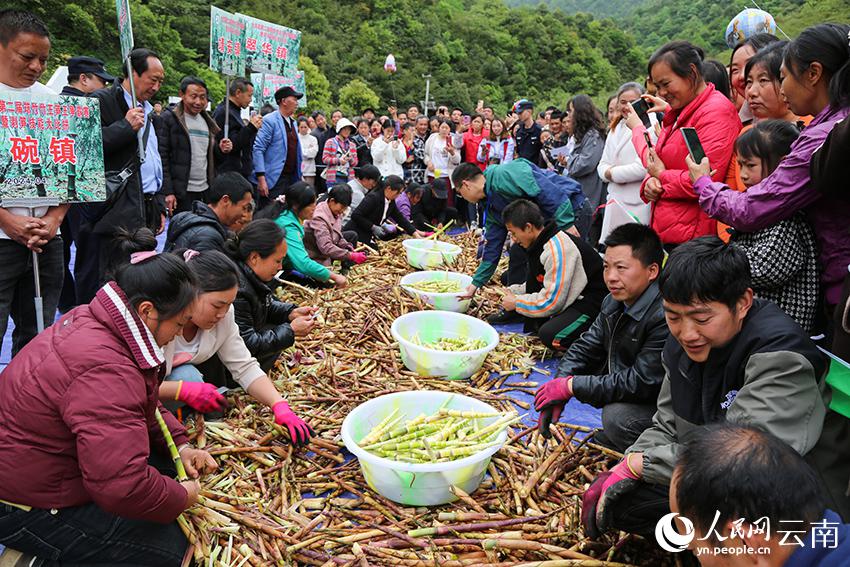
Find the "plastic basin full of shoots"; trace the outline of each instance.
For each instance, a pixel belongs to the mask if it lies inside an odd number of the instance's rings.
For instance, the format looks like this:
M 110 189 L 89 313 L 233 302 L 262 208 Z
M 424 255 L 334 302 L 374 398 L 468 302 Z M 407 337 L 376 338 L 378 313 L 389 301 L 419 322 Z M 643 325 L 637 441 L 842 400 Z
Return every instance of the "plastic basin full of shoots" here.
M 460 296 L 472 282 L 472 277 L 462 273 L 446 271 L 422 271 L 408 274 L 401 279 L 400 285 L 409 295 L 420 298 L 427 304 L 436 310 L 451 311 L 461 313 L 466 313 L 472 300 Z

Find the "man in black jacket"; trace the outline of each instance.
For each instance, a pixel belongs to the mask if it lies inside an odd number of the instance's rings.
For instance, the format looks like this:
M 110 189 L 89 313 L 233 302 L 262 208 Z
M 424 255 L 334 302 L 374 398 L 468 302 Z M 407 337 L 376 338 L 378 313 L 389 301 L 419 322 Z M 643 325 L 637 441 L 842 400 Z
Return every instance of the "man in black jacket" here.
M 377 187 L 369 192 L 354 211 L 344 229 L 357 232 L 359 242 L 374 246 L 374 239 L 388 240 L 397 236 L 399 228 L 409 235 L 420 237 L 425 236 L 413 226 L 397 208 L 394 201 L 400 195 L 404 188 L 404 182 L 399 176 L 391 175 L 384 180 L 384 184 Z
M 160 152 L 163 162 L 167 164 L 163 181 L 162 191 L 166 196 L 166 207 L 170 213 L 190 211 L 193 200 L 208 201 L 207 193 L 214 174 L 214 148 L 224 154 L 230 153 L 233 147 L 232 140 L 222 139 L 216 144 L 219 128 L 205 109 L 208 102 L 208 92 L 206 84 L 199 78 L 186 76 L 182 79 L 180 87 L 181 102 L 175 107 L 162 113 L 162 134 L 160 138 Z
M 600 313 L 589 330 L 572 344 L 560 363 L 556 378 L 539 389 L 536 398 L 536 409 L 541 412 L 540 426 L 542 434 L 547 435 L 549 423 L 557 421 L 570 397 L 602 409 L 603 431 L 595 435 L 596 442 L 622 452 L 633 443 L 644 430 L 651 426 L 658 394 L 664 375 L 661 359 L 661 352 L 669 334 L 657 282 L 664 254 L 659 236 L 649 227 L 631 222 L 612 231 L 605 243 L 607 247 L 604 259 L 604 281 L 610 292 L 603 302 Z
M 262 118 L 258 113 L 251 116 L 247 124 L 243 124 L 241 111 L 251 105 L 255 86 L 245 78 L 236 78 L 231 81 L 229 93 L 230 104 L 227 119 L 229 126 L 228 138 L 232 143 L 232 149 L 229 153 L 215 152 L 216 174 L 232 171 L 236 171 L 248 179 L 253 171 L 252 149 L 255 137 L 262 123 Z M 222 101 L 215 109 L 212 116 L 220 130 L 215 139 L 216 144 L 220 144 L 224 137 L 226 102 Z
M 251 184 L 237 172 L 228 172 L 215 177 L 209 191 L 209 205 L 199 201 L 194 201 L 191 212 L 182 212 L 174 216 L 169 226 L 165 250 L 170 251 L 177 249 L 192 249 L 197 251 L 212 250 L 223 251 L 224 243 L 230 233 L 227 227 L 234 224 L 251 210 L 253 197 Z
M 411 219 L 415 227 L 421 231 L 429 231 L 434 227 L 444 225 L 451 220 L 457 220 L 457 209 L 447 206 L 448 189 L 445 179 L 435 179 L 431 184 L 425 187 L 425 191 L 420 202 L 413 206 Z
M 117 229 L 134 229 L 146 226 L 158 234 L 165 228 L 165 197 L 161 192 L 164 165 L 159 153 L 157 132 L 160 127 L 160 117 L 156 115 L 150 102 L 159 90 L 165 76 L 164 68 L 157 54 L 148 49 L 136 48 L 130 54 L 129 70 L 125 65 L 123 81 L 109 88 L 96 91 L 90 95 L 99 99 L 103 142 L 105 171 L 118 171 L 129 167 L 135 172 L 128 180 L 128 200 L 139 204 L 126 210 L 110 209 L 108 204 L 86 204 L 81 208 L 82 224 L 76 239 L 77 253 L 74 273 L 78 304 L 90 303 L 102 282 L 101 257 L 109 252 L 102 246 Z M 131 102 L 129 73 L 133 74 L 137 106 L 130 109 Z M 139 155 L 139 136 L 145 141 L 145 162 L 140 164 Z

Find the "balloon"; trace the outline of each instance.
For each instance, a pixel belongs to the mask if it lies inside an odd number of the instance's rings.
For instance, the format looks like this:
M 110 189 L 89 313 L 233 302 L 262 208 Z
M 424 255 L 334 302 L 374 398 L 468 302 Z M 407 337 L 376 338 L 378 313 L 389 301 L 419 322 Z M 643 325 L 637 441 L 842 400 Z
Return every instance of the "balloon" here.
M 385 61 L 384 66 L 385 71 L 391 74 L 397 71 L 396 63 L 393 54 L 388 54 Z
M 743 42 L 750 37 L 759 33 L 764 33 L 775 34 L 776 30 L 776 24 L 772 15 L 764 11 L 752 8 L 748 8 L 743 10 L 732 19 L 727 26 L 725 35 L 726 43 L 731 50 L 738 44 Z

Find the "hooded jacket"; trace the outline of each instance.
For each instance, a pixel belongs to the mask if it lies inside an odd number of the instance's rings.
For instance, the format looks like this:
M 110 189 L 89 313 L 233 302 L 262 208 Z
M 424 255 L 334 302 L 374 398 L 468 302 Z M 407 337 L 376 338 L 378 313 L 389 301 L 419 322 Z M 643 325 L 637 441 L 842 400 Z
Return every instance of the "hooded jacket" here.
M 191 212 L 182 212 L 174 216 L 169 225 L 166 242 L 164 249 L 168 251 L 185 248 L 192 249 L 197 251 L 214 250 L 222 251 L 229 232 L 212 209 L 206 204 L 200 201 L 193 201 Z
M 289 315 L 295 309 L 296 305 L 281 302 L 274 297 L 271 289 L 255 275 L 251 268 L 239 261 L 239 287 L 234 304 L 235 319 L 241 336 L 250 353 L 262 363 L 266 359 L 293 345 L 295 340 L 295 335 L 289 323 Z
M 159 408 L 177 446 L 188 442 L 184 427 L 157 401 L 164 354 L 115 281 L 102 286 L 91 303 L 75 308 L 34 339 L 10 363 L 0 378 L 0 499 L 44 509 L 78 506 L 93 502 L 107 512 L 127 518 L 164 523 L 172 522 L 183 512 L 189 495 L 176 480 L 163 475 L 147 463 L 151 446 L 168 456 L 166 443 L 154 415 Z

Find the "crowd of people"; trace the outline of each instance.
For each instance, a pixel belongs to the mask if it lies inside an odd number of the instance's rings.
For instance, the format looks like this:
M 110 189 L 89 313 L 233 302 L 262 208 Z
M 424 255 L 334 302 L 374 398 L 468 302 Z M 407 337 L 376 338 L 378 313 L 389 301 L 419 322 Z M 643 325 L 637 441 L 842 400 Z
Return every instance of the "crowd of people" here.
M 610 97 L 604 114 L 585 93 L 540 112 L 528 98 L 517 101 L 503 117 L 481 100 L 473 111 L 442 106 L 430 118 L 414 105 L 347 117 L 339 110 L 298 115 L 299 91 L 284 86 L 273 95 L 277 105 L 249 111 L 255 86 L 244 77 L 231 81 L 227 99 L 211 109 L 207 85 L 197 76 L 181 79 L 178 104 L 164 110 L 156 103 L 167 69 L 154 50 L 135 48 L 117 78 L 92 56 L 71 57 L 66 95 L 96 97 L 100 104 L 105 169 L 113 191 L 106 201 L 26 209 L 0 208 L 0 337 L 14 320 L 13 358 L 0 377 L 0 542 L 54 562 L 179 565 L 187 544 L 174 519 L 198 499 L 198 477 L 217 469 L 209 454 L 191 446 L 179 419 L 185 412 L 216 413 L 225 407 L 220 388 L 239 386 L 269 410 L 297 446 L 308 443 L 313 431 L 282 398 L 267 375 L 282 352 L 315 329 L 318 307 L 281 303 L 272 290 L 281 278 L 314 288 L 347 286 L 350 268 L 379 253 L 379 243 L 406 235 L 417 239 L 450 227 L 480 232 L 480 263 L 464 296 L 471 297 L 492 280 L 503 254 L 509 258 L 501 309 L 491 323 L 520 322 L 562 357 L 555 377 L 540 388 L 534 402 L 544 437 L 572 398 L 602 408 L 602 427 L 594 441 L 626 456 L 591 483 L 583 499 L 582 521 L 589 536 L 616 529 L 651 537 L 658 521 L 672 510 L 694 515 L 698 527 L 708 528 L 710 508 L 721 507 L 721 533 L 731 533 L 738 513 L 759 514 L 778 522 L 781 514 L 802 511 L 808 521 L 850 519 L 850 420 L 830 410 L 829 360 L 817 346 L 850 360 L 850 200 L 845 193 L 850 105 L 850 25 L 818 24 L 789 41 L 763 33 L 740 39 L 728 65 L 705 59 L 702 48 L 682 40 L 660 46 L 648 61 L 645 82 L 626 82 Z M 39 81 L 51 50 L 50 33 L 37 17 L 20 9 L 0 9 L 0 91 L 52 95 Z M 774 498 L 741 487 L 749 479 L 778 473 L 801 507 L 773 506 Z M 162 412 L 192 480 L 174 481 L 155 411 Z M 46 331 L 36 333 L 32 252 L 38 255 Z M 775 565 L 812 565 L 790 555 Z M 158 252 L 157 234 L 165 232 L 164 251 Z M 70 271 L 71 242 L 77 252 Z

